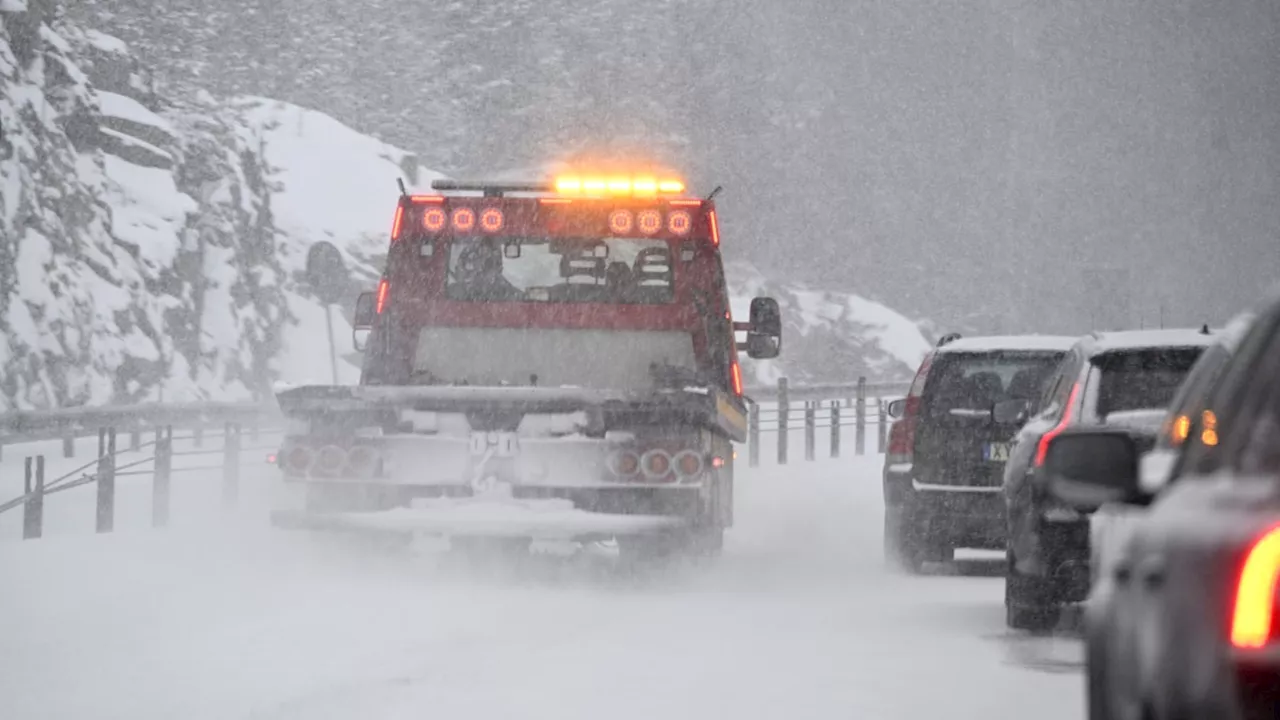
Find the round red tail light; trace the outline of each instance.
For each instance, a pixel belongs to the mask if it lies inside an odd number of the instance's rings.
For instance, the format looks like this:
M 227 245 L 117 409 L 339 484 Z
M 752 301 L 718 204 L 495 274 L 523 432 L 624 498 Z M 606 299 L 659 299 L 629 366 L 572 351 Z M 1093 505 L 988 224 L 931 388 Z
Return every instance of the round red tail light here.
M 346 463 L 347 455 L 346 451 L 341 447 L 334 445 L 326 445 L 318 451 L 314 465 L 314 470 L 328 474 L 336 474 L 343 469 Z
M 690 450 L 686 450 L 677 454 L 674 460 L 677 472 L 683 478 L 690 478 L 696 476 L 702 472 L 704 465 L 703 459 L 697 452 Z
M 640 458 L 635 452 L 628 450 L 624 450 L 613 453 L 609 459 L 609 469 L 615 475 L 621 477 L 630 477 L 635 475 L 640 469 Z
M 666 451 L 658 449 L 646 451 L 641 458 L 641 467 L 645 476 L 650 479 L 660 479 L 670 474 L 672 464 L 671 457 Z
M 365 445 L 359 445 L 354 447 L 347 453 L 346 472 L 352 476 L 361 477 L 369 477 L 374 474 L 379 457 L 379 453 L 375 448 Z

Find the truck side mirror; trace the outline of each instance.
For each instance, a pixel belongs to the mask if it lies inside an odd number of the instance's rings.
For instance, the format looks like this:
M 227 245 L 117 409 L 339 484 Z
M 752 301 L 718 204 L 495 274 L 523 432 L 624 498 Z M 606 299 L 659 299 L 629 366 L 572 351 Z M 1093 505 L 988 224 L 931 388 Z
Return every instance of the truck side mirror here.
M 370 292 L 360 293 L 356 301 L 353 316 L 353 331 L 352 338 L 354 350 L 363 351 L 367 345 L 376 314 L 376 301 L 374 293 Z
M 780 309 L 776 300 L 769 297 L 757 297 L 751 301 L 749 317 L 750 328 L 747 335 L 747 353 L 749 357 L 759 359 L 775 358 L 780 354 L 782 326 Z

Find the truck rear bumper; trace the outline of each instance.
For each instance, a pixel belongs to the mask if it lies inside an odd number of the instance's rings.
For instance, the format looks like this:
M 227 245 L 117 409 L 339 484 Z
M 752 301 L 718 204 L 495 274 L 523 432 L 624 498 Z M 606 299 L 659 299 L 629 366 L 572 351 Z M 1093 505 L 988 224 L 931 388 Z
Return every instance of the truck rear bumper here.
M 462 537 L 524 537 L 548 540 L 584 540 L 657 533 L 686 526 L 686 519 L 676 516 L 631 515 L 594 512 L 574 507 L 566 500 L 526 501 L 515 503 L 473 502 L 448 500 L 433 505 L 421 504 L 414 507 L 400 508 L 378 512 L 352 512 L 314 513 L 278 510 L 272 514 L 272 523 L 281 528 L 339 531 L 374 531 Z

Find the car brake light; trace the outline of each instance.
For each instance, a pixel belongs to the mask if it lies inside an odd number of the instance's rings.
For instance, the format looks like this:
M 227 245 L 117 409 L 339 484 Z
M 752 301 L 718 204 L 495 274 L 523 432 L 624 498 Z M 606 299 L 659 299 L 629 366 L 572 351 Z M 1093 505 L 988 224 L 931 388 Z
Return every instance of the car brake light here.
M 389 293 L 389 282 L 386 278 L 382 278 L 379 284 L 376 299 L 376 314 L 382 314 L 385 308 Z
M 1047 454 L 1049 443 L 1066 428 L 1072 419 L 1074 407 L 1078 397 L 1081 385 L 1077 382 L 1073 387 L 1067 401 L 1062 418 L 1059 423 L 1041 437 L 1037 447 L 1034 465 L 1039 468 L 1044 464 Z
M 1254 649 L 1264 647 L 1272 637 L 1276 598 L 1277 578 L 1280 573 L 1280 526 L 1270 530 L 1255 542 L 1247 554 L 1239 577 L 1231 622 L 1230 639 L 1232 645 L 1237 648 Z
M 889 461 L 895 463 L 912 462 L 915 434 L 921 412 L 922 397 L 935 354 L 929 352 L 922 360 L 905 399 L 902 418 L 891 426 L 887 453 Z
M 393 243 L 399 240 L 403 218 L 404 210 L 403 205 L 397 205 L 394 217 L 392 230 L 391 231 L 391 240 Z

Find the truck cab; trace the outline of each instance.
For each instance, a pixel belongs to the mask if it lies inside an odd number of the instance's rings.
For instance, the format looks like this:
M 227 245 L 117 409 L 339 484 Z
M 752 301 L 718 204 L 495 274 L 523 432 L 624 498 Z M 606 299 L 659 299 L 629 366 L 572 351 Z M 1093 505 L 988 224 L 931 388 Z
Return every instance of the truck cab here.
M 754 358 L 776 357 L 781 350 L 781 318 L 775 300 L 755 298 L 748 323 L 734 323 L 720 250 L 720 231 L 714 199 L 686 196 L 683 182 L 657 176 L 578 173 L 536 183 L 435 182 L 432 194 L 402 194 L 395 208 L 387 262 L 377 289 L 357 299 L 354 342 L 365 352 L 360 384 L 354 387 L 306 387 L 280 393 L 281 409 L 296 422 L 281 454 L 283 482 L 295 492 L 289 517 L 349 524 L 379 524 L 455 536 L 470 533 L 562 538 L 617 537 L 624 546 L 687 545 L 718 549 L 724 529 L 732 525 L 733 442 L 745 440 L 746 412 L 737 333 L 745 331 L 745 353 Z M 497 503 L 509 515 L 529 515 L 507 527 L 458 520 Z

